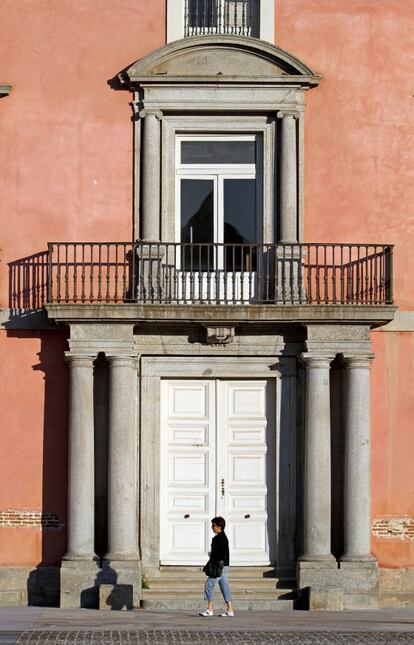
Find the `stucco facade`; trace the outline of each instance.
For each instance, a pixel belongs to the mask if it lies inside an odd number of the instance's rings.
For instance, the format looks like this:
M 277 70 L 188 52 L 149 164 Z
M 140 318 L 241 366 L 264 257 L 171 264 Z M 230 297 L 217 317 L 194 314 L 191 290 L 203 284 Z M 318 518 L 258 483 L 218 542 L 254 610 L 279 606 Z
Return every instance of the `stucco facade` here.
M 268 522 L 270 562 L 279 577 L 295 581 L 301 600 L 309 587 L 311 607 L 412 604 L 414 600 L 414 483 L 411 464 L 414 445 L 410 423 L 414 409 L 414 283 L 412 279 L 413 123 L 410 79 L 412 9 L 407 2 L 385 0 L 379 12 L 368 2 L 354 1 L 339 9 L 322 0 L 304 3 L 276 0 L 274 7 L 275 44 L 245 36 L 205 36 L 167 45 L 167 7 L 164 1 L 139 1 L 99 2 L 2 0 L 0 162 L 2 352 L 0 514 L 0 604 L 51 603 L 70 606 L 94 604 L 99 583 L 130 585 L 135 604 L 141 599 L 140 575 L 156 580 L 163 560 L 161 504 L 167 493 L 160 480 L 163 434 L 162 383 L 215 381 L 220 401 L 220 383 L 265 382 L 275 391 L 275 486 L 267 483 L 277 527 Z M 261 165 L 244 171 L 245 178 L 260 177 L 260 243 L 275 255 L 276 275 L 264 272 L 264 280 L 274 280 L 274 292 L 267 287 L 265 302 L 243 302 L 245 288 L 235 267 L 230 303 L 186 302 L 187 278 L 167 277 L 172 302 L 148 302 L 148 292 L 161 287 L 151 270 L 168 265 L 176 230 L 175 145 L 177 138 L 206 135 L 256 137 L 262 147 Z M 137 290 L 131 302 L 76 302 L 53 290 L 64 276 L 56 273 L 47 299 L 48 278 L 34 280 L 30 262 L 46 272 L 51 265 L 40 257 L 49 242 L 122 242 L 143 239 L 146 245 L 127 247 L 137 258 Z M 302 282 L 302 268 L 315 243 L 393 245 L 392 297 L 350 302 L 310 302 L 307 297 L 314 286 L 312 274 Z M 79 273 L 78 293 L 92 276 Z M 106 558 L 102 570 L 94 554 Z M 107 273 L 104 286 L 115 276 Z

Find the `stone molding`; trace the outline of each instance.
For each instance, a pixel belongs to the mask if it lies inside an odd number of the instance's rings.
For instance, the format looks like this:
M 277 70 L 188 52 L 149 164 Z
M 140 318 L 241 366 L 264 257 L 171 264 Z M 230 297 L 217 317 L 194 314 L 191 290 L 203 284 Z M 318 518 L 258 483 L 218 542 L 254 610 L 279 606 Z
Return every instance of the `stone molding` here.
M 370 324 L 363 325 L 353 324 L 340 324 L 336 325 L 332 324 L 311 324 L 307 326 L 307 336 L 306 347 L 310 355 L 315 354 L 328 354 L 334 356 L 338 354 L 355 358 L 359 355 L 365 357 L 372 356 L 370 334 Z
M 353 329 L 359 326 L 369 327 L 382 325 L 393 319 L 396 307 L 389 305 L 362 306 L 358 305 L 250 305 L 175 305 L 144 305 L 132 304 L 94 304 L 82 305 L 50 304 L 46 306 L 49 318 L 85 329 L 92 323 L 97 323 L 94 328 L 98 329 L 102 325 L 129 325 L 133 328 L 135 322 L 149 321 L 153 324 L 157 321 L 168 321 L 173 324 L 178 323 L 202 322 L 208 324 L 214 322 L 225 324 L 244 322 L 263 324 L 270 323 L 300 323 L 308 329 L 328 326 L 332 329 L 338 327 L 338 342 L 341 338 L 339 328 Z M 93 339 L 93 334 L 87 335 Z
M 221 61 L 224 70 L 221 74 L 220 82 L 238 83 L 240 80 L 268 82 L 273 78 L 277 78 L 280 83 L 293 83 L 309 87 L 319 84 L 321 77 L 296 57 L 282 49 L 271 44 L 257 39 L 231 35 L 208 35 L 178 40 L 159 48 L 130 66 L 121 81 L 134 85 L 148 79 L 153 83 L 168 83 L 173 79 L 199 79 L 213 77 L 217 80 L 218 71 L 211 62 Z M 245 57 L 249 64 L 238 68 L 243 70 L 248 69 L 244 76 L 240 74 L 234 75 L 232 71 L 227 76 L 225 70 L 228 65 L 228 59 L 234 52 Z M 195 62 L 198 52 L 203 55 L 199 63 Z M 212 59 L 206 63 L 205 55 Z

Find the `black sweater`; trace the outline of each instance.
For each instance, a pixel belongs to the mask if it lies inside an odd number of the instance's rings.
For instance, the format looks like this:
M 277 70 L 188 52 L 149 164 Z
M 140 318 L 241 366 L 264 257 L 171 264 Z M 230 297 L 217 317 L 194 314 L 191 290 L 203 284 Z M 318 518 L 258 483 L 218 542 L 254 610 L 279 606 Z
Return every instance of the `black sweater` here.
M 211 552 L 210 559 L 213 561 L 224 561 L 224 566 L 229 566 L 229 550 L 228 539 L 225 533 L 222 530 L 220 533 L 216 534 L 212 540 L 211 547 Z

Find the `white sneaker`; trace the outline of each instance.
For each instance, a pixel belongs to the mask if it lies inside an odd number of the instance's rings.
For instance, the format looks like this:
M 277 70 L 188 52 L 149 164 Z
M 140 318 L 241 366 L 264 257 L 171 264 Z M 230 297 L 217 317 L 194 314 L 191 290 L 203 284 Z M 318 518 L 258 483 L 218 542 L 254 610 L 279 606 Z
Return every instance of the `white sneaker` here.
M 232 611 L 227 610 L 219 614 L 220 617 L 234 617 L 234 612 Z
M 199 612 L 199 616 L 210 617 L 208 616 L 213 616 L 213 611 L 208 609 L 207 609 L 203 612 Z

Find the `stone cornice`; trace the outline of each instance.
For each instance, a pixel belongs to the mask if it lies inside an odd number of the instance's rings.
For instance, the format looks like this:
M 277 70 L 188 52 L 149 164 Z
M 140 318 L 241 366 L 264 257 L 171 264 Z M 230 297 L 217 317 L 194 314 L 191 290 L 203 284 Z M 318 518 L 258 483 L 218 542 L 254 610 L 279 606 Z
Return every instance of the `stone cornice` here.
M 154 51 L 134 63 L 121 78 L 122 83 L 133 86 L 145 81 L 161 83 L 176 83 L 184 80 L 188 83 L 214 82 L 215 84 L 230 83 L 274 83 L 283 84 L 294 81 L 300 85 L 308 87 L 318 85 L 321 77 L 296 57 L 280 48 L 259 39 L 225 35 L 207 35 L 175 41 Z M 236 68 L 226 73 L 227 62 L 226 55 L 237 55 L 242 62 L 245 56 L 250 62 L 247 68 L 241 63 L 242 73 L 236 73 Z M 205 61 L 204 57 L 214 57 L 214 51 L 222 62 L 218 69 Z M 201 51 L 204 64 L 197 62 L 197 57 Z
M 397 307 L 390 305 L 361 306 L 357 305 L 223 305 L 218 306 L 198 305 L 184 305 L 94 304 L 82 305 L 48 304 L 46 308 L 49 318 L 58 322 L 75 323 L 73 322 L 86 323 L 95 322 L 102 323 L 106 321 L 122 323 L 133 322 L 168 322 L 178 324 L 197 322 L 212 326 L 221 323 L 225 326 L 230 326 L 229 323 L 258 323 L 298 324 L 361 325 L 372 327 L 383 325 L 392 320 Z

